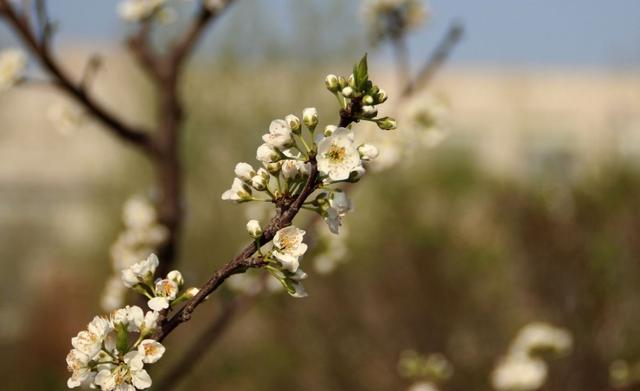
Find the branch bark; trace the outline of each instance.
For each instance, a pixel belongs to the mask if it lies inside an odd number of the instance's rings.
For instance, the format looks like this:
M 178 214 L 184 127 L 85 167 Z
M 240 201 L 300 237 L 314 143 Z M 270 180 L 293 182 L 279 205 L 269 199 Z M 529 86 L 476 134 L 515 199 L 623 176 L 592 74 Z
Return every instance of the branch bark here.
M 42 66 L 55 80 L 53 84 L 70 96 L 106 127 L 106 129 L 122 140 L 137 147 L 147 153 L 153 153 L 153 146 L 148 132 L 140 128 L 135 128 L 126 124 L 114 114 L 106 109 L 100 104 L 66 73 L 52 56 L 47 41 L 46 34 L 43 34 L 43 40 L 41 41 L 27 19 L 18 13 L 8 0 L 0 0 L 0 14 L 6 21 L 25 45 L 38 60 Z

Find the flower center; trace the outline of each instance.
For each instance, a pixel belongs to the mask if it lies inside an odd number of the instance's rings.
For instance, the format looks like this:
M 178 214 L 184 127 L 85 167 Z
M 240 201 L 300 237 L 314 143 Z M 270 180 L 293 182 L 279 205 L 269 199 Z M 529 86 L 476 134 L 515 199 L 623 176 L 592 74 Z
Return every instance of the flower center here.
M 329 150 L 326 154 L 327 158 L 333 161 L 341 161 L 344 157 L 346 154 L 346 149 L 343 147 L 338 146 L 334 144 L 334 145 L 331 146 Z

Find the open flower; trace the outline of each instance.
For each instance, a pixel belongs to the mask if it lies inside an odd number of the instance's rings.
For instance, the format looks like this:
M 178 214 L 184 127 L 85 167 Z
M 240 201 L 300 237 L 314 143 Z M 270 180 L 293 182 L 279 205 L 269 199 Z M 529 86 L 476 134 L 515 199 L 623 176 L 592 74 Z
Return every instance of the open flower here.
M 269 129 L 269 133 L 262 136 L 263 141 L 268 145 L 272 147 L 280 150 L 285 149 L 293 145 L 294 142 L 291 128 L 288 122 L 284 120 L 280 119 L 276 119 L 271 122 Z
M 122 280 L 125 286 L 132 287 L 137 284 L 151 280 L 159 264 L 159 260 L 155 254 L 150 254 L 146 259 L 134 264 L 130 267 L 122 271 Z
M 360 155 L 354 144 L 353 134 L 351 130 L 344 128 L 338 128 L 332 135 L 321 140 L 318 145 L 318 154 L 317 159 L 318 169 L 321 174 L 328 176 L 331 181 L 340 181 L 349 179 L 350 174 L 361 167 L 361 162 Z
M 151 379 L 147 372 L 143 367 L 143 356 L 137 351 L 130 351 L 124 357 L 122 362 L 113 368 L 100 370 L 96 376 L 94 382 L 98 386 L 104 391 L 133 391 L 136 389 L 145 389 L 150 387 L 152 383 Z
M 291 226 L 278 230 L 273 239 L 274 248 L 273 255 L 282 265 L 284 269 L 294 274 L 298 270 L 299 264 L 299 258 L 307 251 L 307 245 L 302 242 L 305 231 L 304 231 L 292 226 Z
M 179 290 L 177 282 L 167 278 L 165 279 L 158 279 L 155 284 L 155 291 L 156 297 L 151 298 L 148 302 L 148 307 L 155 311 L 160 311 L 169 307 L 171 301 L 175 299 Z
M 72 374 L 67 383 L 68 388 L 74 388 L 82 385 L 92 379 L 91 378 L 92 372 L 89 366 L 90 357 L 76 349 L 72 349 L 66 357 L 67 368 Z
M 145 363 L 154 363 L 158 361 L 163 355 L 166 349 L 163 345 L 156 341 L 152 339 L 144 339 L 138 347 L 138 351 L 142 356 L 142 361 Z

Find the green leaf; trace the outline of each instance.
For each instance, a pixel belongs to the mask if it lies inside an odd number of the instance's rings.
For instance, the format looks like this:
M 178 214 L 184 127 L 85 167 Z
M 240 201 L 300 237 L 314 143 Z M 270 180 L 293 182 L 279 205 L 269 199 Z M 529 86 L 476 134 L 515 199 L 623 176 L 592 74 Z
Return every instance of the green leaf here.
M 128 352 L 128 337 L 127 326 L 123 324 L 118 324 L 116 327 L 116 346 L 119 352 L 124 353 Z
M 365 53 L 361 60 L 356 65 L 355 63 L 353 73 L 354 77 L 355 85 L 358 91 L 362 91 L 366 89 L 367 84 L 368 80 L 368 70 L 367 57 L 367 53 Z

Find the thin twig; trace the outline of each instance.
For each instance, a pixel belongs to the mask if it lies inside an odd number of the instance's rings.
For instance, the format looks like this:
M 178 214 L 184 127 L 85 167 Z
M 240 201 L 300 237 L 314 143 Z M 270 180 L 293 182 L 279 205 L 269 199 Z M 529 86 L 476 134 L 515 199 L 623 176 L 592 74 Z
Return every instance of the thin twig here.
M 0 0 L 0 15 L 4 17 L 15 32 L 41 64 L 56 81 L 55 85 L 72 97 L 90 113 L 105 125 L 107 129 L 124 141 L 136 146 L 146 152 L 152 152 L 152 147 L 148 133 L 144 130 L 132 127 L 126 124 L 112 113 L 104 108 L 91 96 L 72 80 L 70 76 L 61 68 L 51 54 L 46 44 L 40 41 L 26 19 L 19 15 L 13 6 L 6 0 Z
M 459 22 L 453 22 L 447 32 L 434 51 L 428 58 L 424 65 L 419 72 L 416 78 L 407 83 L 402 91 L 401 98 L 409 97 L 415 90 L 419 90 L 424 86 L 428 84 L 441 67 L 446 61 L 455 47 L 464 35 L 464 26 Z

